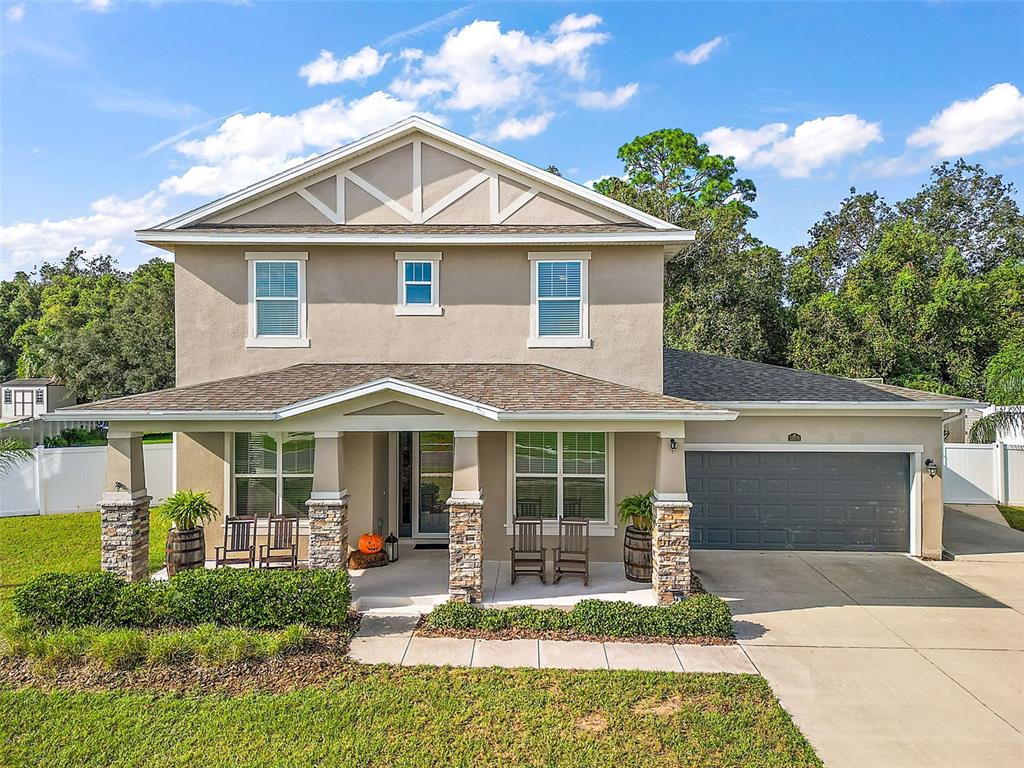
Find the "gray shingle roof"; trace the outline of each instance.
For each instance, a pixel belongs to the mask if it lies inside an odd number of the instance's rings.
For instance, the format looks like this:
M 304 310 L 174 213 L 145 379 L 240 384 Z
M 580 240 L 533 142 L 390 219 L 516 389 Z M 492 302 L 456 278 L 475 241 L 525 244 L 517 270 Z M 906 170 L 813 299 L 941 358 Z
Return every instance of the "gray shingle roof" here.
M 701 404 L 580 375 L 542 365 L 528 364 L 375 364 L 307 363 L 271 371 L 91 403 L 62 410 L 117 411 L 129 410 L 198 412 L 203 411 L 275 412 L 292 405 L 386 378 L 393 378 L 506 411 L 648 411 L 713 410 Z
M 0 386 L 5 387 L 36 387 L 47 386 L 57 383 L 51 379 L 45 378 L 27 378 L 13 379 L 2 382 Z
M 827 375 L 801 370 L 699 353 L 665 348 L 664 353 L 664 393 L 672 396 L 706 402 L 767 402 L 790 401 L 847 402 L 941 402 L 962 401 L 965 407 L 975 404 L 972 400 L 877 383 Z

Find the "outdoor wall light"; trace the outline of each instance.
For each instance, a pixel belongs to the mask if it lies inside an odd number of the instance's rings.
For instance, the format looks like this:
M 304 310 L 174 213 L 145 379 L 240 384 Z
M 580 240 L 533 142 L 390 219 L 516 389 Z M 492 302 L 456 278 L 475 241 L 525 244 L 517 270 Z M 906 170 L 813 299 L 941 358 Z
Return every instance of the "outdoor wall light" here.
M 670 438 L 670 448 L 673 452 L 677 449 L 678 445 L 677 440 L 674 438 Z
M 930 477 L 934 478 L 937 474 L 938 468 L 937 464 L 933 461 L 934 460 L 930 458 L 925 461 L 925 467 L 928 472 Z

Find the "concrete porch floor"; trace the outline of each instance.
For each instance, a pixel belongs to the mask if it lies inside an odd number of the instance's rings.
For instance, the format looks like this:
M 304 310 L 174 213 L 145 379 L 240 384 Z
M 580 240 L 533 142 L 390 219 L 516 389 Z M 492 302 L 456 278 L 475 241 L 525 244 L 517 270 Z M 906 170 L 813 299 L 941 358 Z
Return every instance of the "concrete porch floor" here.
M 398 562 L 384 567 L 351 571 L 354 609 L 366 613 L 385 615 L 409 615 L 429 612 L 435 606 L 448 600 L 448 550 L 415 550 L 411 542 L 401 542 Z M 534 576 L 520 576 L 514 586 L 510 584 L 510 561 L 484 561 L 484 604 L 488 606 L 528 605 L 539 607 L 570 606 L 583 599 L 626 600 L 642 604 L 653 605 L 655 601 L 651 585 L 631 582 L 625 579 L 622 562 L 591 562 L 590 584 L 585 587 L 581 577 L 564 577 L 558 585 L 551 584 L 550 563 L 547 585 Z

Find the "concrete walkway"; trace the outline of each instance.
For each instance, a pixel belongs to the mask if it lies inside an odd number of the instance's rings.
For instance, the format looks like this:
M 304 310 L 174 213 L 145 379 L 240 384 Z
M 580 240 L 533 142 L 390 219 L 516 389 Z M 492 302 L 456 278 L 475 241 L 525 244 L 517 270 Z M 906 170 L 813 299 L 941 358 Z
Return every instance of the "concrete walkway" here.
M 655 643 L 593 642 L 537 640 L 499 640 L 414 637 L 413 630 L 417 621 L 416 617 L 372 614 L 363 617 L 359 631 L 351 643 L 350 656 L 361 663 L 387 663 L 408 666 L 420 665 L 480 667 L 642 670 L 684 672 L 757 673 L 741 646 L 709 646 Z

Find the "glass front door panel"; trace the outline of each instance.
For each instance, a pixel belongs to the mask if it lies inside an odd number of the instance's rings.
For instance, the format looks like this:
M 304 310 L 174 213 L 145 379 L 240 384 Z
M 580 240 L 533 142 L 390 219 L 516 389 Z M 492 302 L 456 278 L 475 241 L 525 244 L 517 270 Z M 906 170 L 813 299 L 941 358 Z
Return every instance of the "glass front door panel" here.
M 454 432 L 420 432 L 419 437 L 418 457 L 419 461 L 419 485 L 417 519 L 417 534 L 422 535 L 446 536 L 448 532 L 448 514 L 447 501 L 451 495 L 453 479 Z

